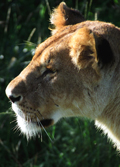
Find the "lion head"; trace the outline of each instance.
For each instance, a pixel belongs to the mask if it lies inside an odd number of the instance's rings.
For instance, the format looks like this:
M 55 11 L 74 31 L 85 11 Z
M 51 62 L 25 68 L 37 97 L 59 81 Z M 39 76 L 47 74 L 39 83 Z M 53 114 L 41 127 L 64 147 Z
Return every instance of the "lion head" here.
M 120 29 L 109 23 L 94 21 L 85 21 L 84 17 L 76 10 L 68 8 L 65 3 L 62 2 L 53 12 L 51 16 L 51 23 L 55 25 L 55 29 L 52 32 L 52 36 L 38 46 L 36 49 L 35 55 L 27 67 L 14 79 L 10 82 L 6 89 L 6 94 L 12 103 L 12 107 L 15 113 L 16 113 L 18 125 L 22 132 L 29 137 L 33 136 L 40 132 L 41 128 L 50 126 L 57 122 L 60 118 L 64 117 L 83 116 L 99 122 L 99 125 L 103 125 L 112 131 L 115 131 L 109 123 L 113 123 L 113 115 L 116 115 L 116 110 L 113 111 L 115 99 L 117 96 L 119 88 L 118 84 L 118 75 L 119 65 L 118 65 L 120 54 Z

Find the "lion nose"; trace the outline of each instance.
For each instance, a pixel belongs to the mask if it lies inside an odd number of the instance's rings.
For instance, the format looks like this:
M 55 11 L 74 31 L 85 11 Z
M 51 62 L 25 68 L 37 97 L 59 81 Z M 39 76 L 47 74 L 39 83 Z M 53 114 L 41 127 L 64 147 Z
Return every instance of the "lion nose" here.
M 8 87 L 6 89 L 6 94 L 8 98 L 9 98 L 11 102 L 15 103 L 16 102 L 20 102 L 22 99 L 22 97 L 19 93 L 19 95 L 12 93 L 11 89 Z
M 15 97 L 15 95 L 11 95 L 7 97 L 11 100 L 10 101 L 14 103 L 17 102 L 21 101 L 22 97 L 23 96 L 19 96 Z
M 10 100 L 12 103 L 17 103 L 22 102 L 23 98 L 23 95 L 25 91 L 24 81 L 23 83 L 22 79 L 21 81 L 19 77 L 16 78 L 9 83 L 5 91 L 5 92 L 7 96 Z

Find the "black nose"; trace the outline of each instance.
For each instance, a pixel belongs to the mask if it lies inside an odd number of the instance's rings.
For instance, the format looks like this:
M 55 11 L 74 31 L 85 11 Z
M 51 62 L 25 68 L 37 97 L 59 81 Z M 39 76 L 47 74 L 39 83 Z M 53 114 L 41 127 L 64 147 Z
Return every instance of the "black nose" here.
M 18 102 L 20 101 L 22 97 L 20 96 L 14 97 L 16 96 L 11 95 L 8 97 L 13 103 Z
M 7 96 L 10 100 L 12 103 L 17 103 L 22 102 L 23 98 L 23 95 L 26 89 L 25 88 L 25 84 L 19 75 L 18 77 L 17 77 L 9 83 L 5 91 L 5 92 Z

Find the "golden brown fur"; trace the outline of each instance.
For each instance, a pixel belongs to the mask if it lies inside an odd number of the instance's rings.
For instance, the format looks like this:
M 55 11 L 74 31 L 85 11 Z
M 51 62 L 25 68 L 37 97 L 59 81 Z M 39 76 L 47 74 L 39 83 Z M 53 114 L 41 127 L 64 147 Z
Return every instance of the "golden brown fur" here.
M 51 22 L 55 25 L 55 29 L 51 31 L 53 35 L 37 47 L 35 55 L 30 63 L 13 81 L 11 81 L 6 90 L 7 97 L 12 101 L 12 106 L 17 116 L 18 124 L 22 132 L 26 134 L 29 137 L 36 135 L 40 131 L 42 126 L 47 127 L 57 122 L 61 117 L 80 116 L 87 117 L 95 121 L 97 126 L 103 130 L 120 150 L 120 85 L 119 87 L 120 79 L 119 75 L 120 67 L 120 29 L 112 24 L 98 21 L 86 21 L 78 11 L 69 8 L 62 2 L 57 9 L 56 8 L 51 16 Z

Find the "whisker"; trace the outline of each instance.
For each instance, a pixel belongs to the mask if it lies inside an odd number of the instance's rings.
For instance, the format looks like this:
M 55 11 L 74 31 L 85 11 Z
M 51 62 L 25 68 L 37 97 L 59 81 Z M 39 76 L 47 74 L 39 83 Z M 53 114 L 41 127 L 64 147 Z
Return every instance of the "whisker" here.
M 41 114 L 39 110 L 37 110 L 37 111 L 42 118 L 44 119 L 43 115 Z
M 21 131 L 20 130 L 19 136 L 22 136 L 23 135 Z
M 38 136 L 41 140 L 42 143 L 43 140 L 42 136 L 42 132 L 41 130 L 38 134 Z
M 13 129 L 13 130 L 16 134 L 19 130 L 20 132 L 20 129 L 18 125 L 16 125 Z
M 40 128 L 40 133 L 39 131 L 38 136 L 41 140 L 42 143 L 42 130 L 40 125 L 40 121 L 38 117 L 37 118 L 37 122 Z
M 42 129 L 40 127 L 40 133 L 41 143 L 42 141 Z
M 44 127 L 40 121 L 39 122 L 40 124 L 43 129 L 48 137 L 53 144 L 54 142 L 53 141 Z
M 17 119 L 13 120 L 9 123 L 11 124 L 17 121 L 15 120 Z
M 54 142 L 53 141 L 44 127 L 41 122 L 39 118 L 39 115 L 37 113 L 35 114 L 37 119 L 37 123 L 42 127 L 48 137 L 53 144 Z M 38 110 L 39 114 L 42 116 L 43 120 L 44 118 L 40 112 Z M 41 132 L 42 134 L 42 129 Z

